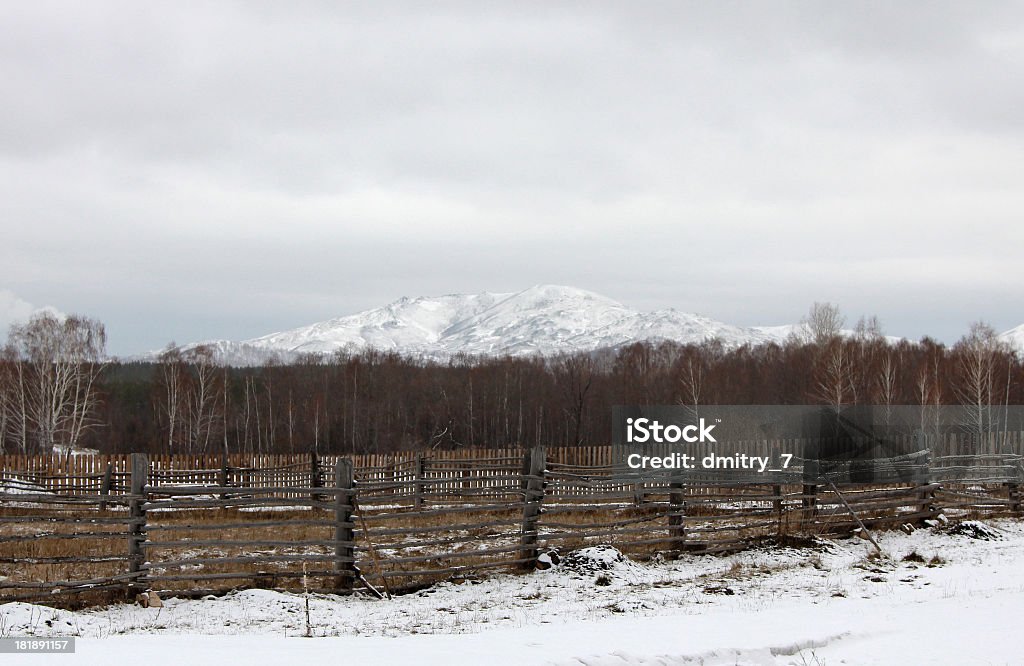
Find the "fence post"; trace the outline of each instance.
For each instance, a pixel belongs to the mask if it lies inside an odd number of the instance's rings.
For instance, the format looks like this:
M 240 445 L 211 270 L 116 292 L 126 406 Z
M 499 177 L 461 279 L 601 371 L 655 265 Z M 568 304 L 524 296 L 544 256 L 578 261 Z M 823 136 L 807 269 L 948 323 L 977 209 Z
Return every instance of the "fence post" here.
M 416 511 L 422 510 L 423 506 L 425 487 L 423 482 L 425 469 L 424 458 L 422 453 L 416 452 L 414 462 L 414 507 Z
M 774 484 L 772 488 L 773 494 L 776 499 L 773 500 L 773 509 L 776 514 L 777 520 L 777 536 L 782 537 L 784 532 L 783 527 L 783 513 L 782 486 L 779 484 Z
M 524 492 L 528 489 L 528 477 L 530 473 L 531 465 L 531 452 L 527 451 L 524 455 L 521 468 L 520 485 L 520 490 Z
M 817 500 L 818 486 L 817 482 L 820 472 L 819 462 L 820 448 L 820 441 L 816 439 L 803 441 L 802 447 L 804 462 L 804 481 L 802 487 L 802 504 L 803 508 L 802 527 L 805 531 L 811 527 L 817 515 Z
M 144 542 L 147 538 L 146 527 L 145 495 L 149 471 L 149 460 L 147 454 L 133 453 L 130 460 L 131 470 L 131 497 L 129 501 L 129 513 L 131 520 L 129 532 L 129 573 L 140 573 L 140 575 L 129 579 L 128 588 L 129 597 L 146 589 L 145 575 L 141 573 L 145 564 L 145 553 Z
M 335 586 L 337 590 L 349 591 L 353 588 L 355 575 L 353 513 L 355 494 L 355 487 L 352 461 L 347 458 L 339 458 L 335 469 L 335 565 L 336 577 Z
M 221 453 L 221 462 L 220 469 L 218 473 L 218 484 L 223 488 L 227 487 L 228 483 L 228 458 L 227 453 Z M 227 499 L 229 495 L 225 492 L 220 495 L 220 499 Z
M 1022 511 L 1022 501 L 1018 483 L 1014 482 L 1010 482 L 1005 485 L 1007 485 L 1010 511 L 1016 515 L 1020 515 Z
M 322 483 L 320 463 L 317 454 L 311 450 L 310 455 L 310 488 L 322 488 Z M 310 496 L 310 500 L 315 503 L 323 500 L 321 495 L 313 491 Z
M 645 498 L 643 481 L 637 480 L 632 485 L 632 490 L 634 506 L 639 507 L 643 505 Z
M 927 487 L 931 485 L 933 477 L 931 473 L 931 451 L 924 460 L 925 472 L 923 482 L 926 488 L 919 492 L 920 505 L 919 510 L 920 513 L 930 513 L 928 518 L 932 518 L 936 513 L 933 508 L 935 494 L 935 490 Z M 918 521 L 922 521 L 926 518 L 922 516 Z
M 772 485 L 773 503 L 773 511 L 776 515 L 777 521 L 777 537 L 783 537 L 783 512 L 782 487 L 780 482 Z M 770 462 L 770 469 L 774 470 L 778 470 L 782 469 L 781 456 L 781 449 L 778 443 L 771 445 Z
M 107 507 L 107 499 L 110 495 L 112 482 L 112 465 L 108 460 L 101 483 L 100 494 L 102 498 L 99 504 L 99 511 L 105 511 Z
M 804 483 L 802 489 L 803 498 L 802 501 L 804 511 L 803 514 L 803 526 L 806 531 L 813 522 L 817 514 L 816 502 L 818 485 L 814 484 L 808 484 Z
M 669 499 L 670 508 L 669 519 L 669 534 L 672 539 L 670 548 L 678 554 L 686 549 L 685 514 L 685 495 L 683 491 L 683 484 L 681 480 L 674 480 L 669 483 L 670 490 Z
M 528 473 L 523 477 L 524 495 L 524 502 L 521 539 L 520 559 L 529 560 L 521 564 L 524 569 L 531 569 L 535 567 L 538 554 L 537 548 L 538 536 L 537 529 L 544 493 L 544 475 L 546 467 L 546 452 L 544 447 L 538 445 L 524 456 L 524 468 Z

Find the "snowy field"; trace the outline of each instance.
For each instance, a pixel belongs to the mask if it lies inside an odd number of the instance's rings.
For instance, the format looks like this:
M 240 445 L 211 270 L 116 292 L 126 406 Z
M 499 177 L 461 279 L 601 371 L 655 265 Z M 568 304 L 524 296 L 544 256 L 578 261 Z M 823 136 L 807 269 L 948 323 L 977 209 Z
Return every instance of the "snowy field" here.
M 613 666 L 631 664 L 779 665 L 783 664 L 1024 664 L 1024 638 L 1018 624 L 1024 612 L 1024 523 L 1006 520 L 877 535 L 886 557 L 876 558 L 869 543 L 856 538 L 818 542 L 807 547 L 750 551 L 725 557 L 689 556 L 674 562 L 630 562 L 611 549 L 594 548 L 562 559 L 550 569 L 521 576 L 506 575 L 437 587 L 387 601 L 363 597 L 311 596 L 308 600 L 310 638 L 306 638 L 306 597 L 255 589 L 203 600 L 166 600 L 162 609 L 126 605 L 75 612 L 19 603 L 0 605 L 0 635 L 79 636 L 76 655 L 7 656 L 4 664 L 106 664 L 126 660 L 147 665 L 242 664 L 424 664 L 471 665 L 579 664 Z

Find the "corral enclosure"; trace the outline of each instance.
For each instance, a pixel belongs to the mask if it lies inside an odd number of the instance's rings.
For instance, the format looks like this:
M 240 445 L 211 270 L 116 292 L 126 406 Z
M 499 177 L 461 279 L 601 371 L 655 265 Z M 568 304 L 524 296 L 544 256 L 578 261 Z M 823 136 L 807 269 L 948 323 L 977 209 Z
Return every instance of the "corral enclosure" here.
M 0 457 L 0 601 L 29 600 L 64 605 L 100 604 L 148 589 L 172 595 L 198 596 L 243 587 L 339 592 L 397 593 L 446 579 L 471 577 L 482 571 L 542 567 L 547 552 L 598 543 L 610 544 L 637 557 L 731 551 L 759 542 L 884 525 L 900 525 L 945 515 L 1021 514 L 1022 433 L 1004 433 L 985 442 L 952 436 L 935 443 L 924 460 L 915 459 L 917 482 L 835 485 L 826 477 L 808 480 L 800 463 L 770 483 L 730 483 L 727 476 L 623 475 L 611 446 L 487 450 L 483 449 L 359 456 L 84 456 Z M 892 468 L 892 460 L 879 460 L 880 469 Z M 764 441 L 765 452 L 780 443 Z

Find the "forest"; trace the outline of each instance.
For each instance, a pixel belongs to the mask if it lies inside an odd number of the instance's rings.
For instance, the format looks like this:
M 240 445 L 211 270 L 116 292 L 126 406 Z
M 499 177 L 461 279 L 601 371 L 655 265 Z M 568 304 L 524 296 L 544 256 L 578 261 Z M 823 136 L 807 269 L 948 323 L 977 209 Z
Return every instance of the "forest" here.
M 783 343 L 725 349 L 721 344 L 636 343 L 619 349 L 550 357 L 454 357 L 442 363 L 372 350 L 329 356 L 307 356 L 289 364 L 271 360 L 255 368 L 220 365 L 212 348 L 169 346 L 152 362 L 123 362 L 106 358 L 104 325 L 86 317 L 37 314 L 29 323 L 13 326 L 0 359 L 0 453 L 23 453 L 93 449 L 106 453 L 365 453 L 469 447 L 564 446 L 608 443 L 613 405 L 706 404 L 938 405 L 953 404 L 977 405 L 979 422 L 984 418 L 983 405 L 1024 404 L 1024 363 L 985 323 L 975 323 L 957 343 L 948 346 L 931 339 L 890 341 L 875 319 L 861 319 L 853 334 L 841 334 L 842 317 L 834 305 L 814 304 L 799 334 Z

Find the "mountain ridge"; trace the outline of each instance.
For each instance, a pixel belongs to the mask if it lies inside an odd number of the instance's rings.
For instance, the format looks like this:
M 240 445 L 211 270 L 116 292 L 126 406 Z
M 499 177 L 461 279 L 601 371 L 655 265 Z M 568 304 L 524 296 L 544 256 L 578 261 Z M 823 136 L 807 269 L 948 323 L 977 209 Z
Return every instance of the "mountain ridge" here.
M 728 348 L 777 342 L 802 334 L 800 324 L 773 326 L 735 326 L 700 315 L 667 308 L 646 312 L 630 308 L 610 298 L 579 288 L 554 285 L 537 285 L 519 292 L 504 293 L 452 294 L 430 297 L 402 297 L 384 306 L 242 341 L 214 340 L 184 345 L 185 351 L 202 345 L 212 346 L 219 361 L 233 365 L 256 365 L 275 358 L 287 363 L 303 354 L 323 355 L 369 349 L 392 351 L 425 359 L 442 360 L 458 355 L 493 356 L 553 355 L 621 347 L 638 341 L 673 341 L 685 344 L 717 340 Z M 1017 349 L 1024 348 L 1024 325 L 1001 335 L 1017 334 Z M 161 352 L 149 352 L 141 360 L 154 360 Z

